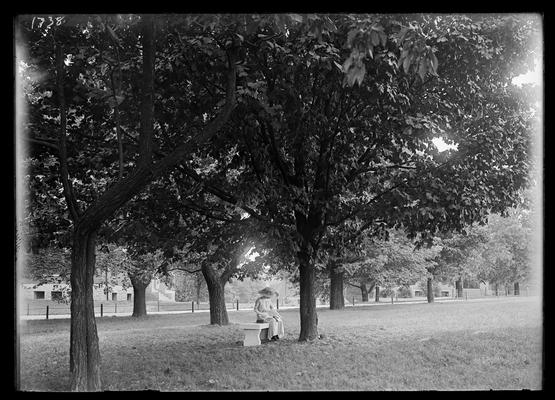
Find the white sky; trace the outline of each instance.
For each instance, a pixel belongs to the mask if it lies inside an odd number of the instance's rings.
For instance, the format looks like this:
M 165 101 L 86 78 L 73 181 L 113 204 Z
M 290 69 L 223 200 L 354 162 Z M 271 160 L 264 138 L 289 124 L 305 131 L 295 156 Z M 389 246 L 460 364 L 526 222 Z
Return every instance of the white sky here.
M 446 150 L 451 148 L 456 150 L 459 147 L 456 145 L 447 145 L 441 137 L 436 137 L 432 139 L 433 144 L 435 145 L 439 152 L 442 152 Z
M 543 85 L 542 64 L 536 60 L 534 70 L 528 72 L 524 74 L 518 76 L 512 79 L 512 83 L 517 86 L 520 86 L 524 84 L 530 83 L 539 85 Z M 433 144 L 437 147 L 438 151 L 442 152 L 450 148 L 457 150 L 457 145 L 454 146 L 446 144 L 441 137 L 437 137 L 432 139 Z
M 534 70 L 528 72 L 512 79 L 512 83 L 515 85 L 520 86 L 527 83 L 534 83 L 540 85 L 543 83 L 542 70 L 540 62 L 536 62 Z

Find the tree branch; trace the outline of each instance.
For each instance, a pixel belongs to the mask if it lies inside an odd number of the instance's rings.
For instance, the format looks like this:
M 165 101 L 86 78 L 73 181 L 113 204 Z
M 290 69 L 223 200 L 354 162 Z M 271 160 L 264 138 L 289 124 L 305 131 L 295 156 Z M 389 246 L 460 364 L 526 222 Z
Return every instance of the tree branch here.
M 247 134 L 245 133 L 245 129 L 243 129 L 243 138 L 248 151 L 249 152 L 251 164 L 260 183 L 263 184 L 261 173 L 261 169 L 258 163 L 252 150 L 251 142 L 250 141 Z
M 273 128 L 270 124 L 266 124 L 265 121 L 259 121 L 260 126 L 260 130 L 270 145 L 270 147 L 275 163 L 279 170 L 286 185 L 289 185 L 291 181 L 291 176 L 286 170 L 285 166 L 285 162 L 282 158 L 277 146 Z
M 124 158 L 123 141 L 123 137 L 122 130 L 120 122 L 119 107 L 117 96 L 117 91 L 116 85 L 114 79 L 114 75 L 115 71 L 113 67 L 110 76 L 111 83 L 112 89 L 112 93 L 115 104 L 114 105 L 114 114 L 117 136 L 119 156 L 119 179 L 123 179 L 124 169 Z M 118 80 L 119 85 L 121 85 L 121 76 L 120 59 L 118 45 L 114 38 L 112 38 L 116 45 L 117 67 L 116 69 L 119 75 Z
M 69 179 L 68 165 L 67 162 L 67 141 L 66 137 L 67 125 L 67 109 L 64 90 L 64 80 L 63 76 L 64 72 L 64 65 L 62 45 L 58 43 L 56 46 L 56 76 L 58 96 L 60 112 L 60 126 L 58 150 L 59 150 L 60 170 L 60 174 L 63 186 L 64 196 L 72 219 L 75 223 L 79 218 L 81 214 L 74 194 L 72 185 Z
M 355 216 L 365 209 L 370 205 L 388 193 L 396 189 L 406 183 L 404 179 L 403 181 L 380 193 L 375 196 L 363 205 L 344 216 L 334 221 L 329 222 L 327 226 L 333 226 L 338 225 L 350 218 Z
M 224 201 L 228 203 L 236 206 L 240 208 L 246 212 L 253 217 L 269 225 L 275 226 L 281 228 L 284 226 L 273 222 L 264 217 L 258 213 L 250 207 L 239 203 L 239 200 L 233 195 L 229 193 L 224 191 L 220 188 L 211 185 L 204 181 L 195 171 L 188 167 L 182 164 L 180 167 L 182 171 L 188 176 L 192 178 L 201 185 L 208 192 L 214 195 Z
M 402 180 L 402 181 L 395 185 L 378 194 L 361 206 L 351 212 L 345 216 L 340 218 L 335 221 L 329 222 L 328 226 L 338 225 L 346 220 L 355 216 L 363 211 L 370 205 L 392 191 L 409 183 L 409 178 L 407 177 Z M 471 153 L 469 149 L 467 152 L 458 154 L 458 157 L 453 157 L 446 161 L 442 163 L 431 168 L 430 171 L 436 171 L 444 167 L 449 164 L 460 160 Z
M 139 137 L 139 157 L 138 164 L 144 166 L 150 166 L 152 162 L 153 138 L 154 88 L 154 68 L 155 60 L 154 37 L 155 37 L 153 16 L 143 14 L 144 22 L 142 26 L 143 44 L 143 66 L 141 106 L 141 118 L 140 125 L 141 133 Z
M 350 283 L 352 282 L 347 281 L 346 283 L 351 286 L 355 287 L 359 289 L 361 289 L 361 286 L 357 286 L 357 285 Z
M 378 171 L 384 169 L 397 169 L 416 170 L 417 168 L 416 166 L 404 165 L 386 165 L 382 166 L 368 168 L 358 168 L 354 169 L 348 174 L 347 179 L 347 183 L 351 183 L 356 177 L 369 172 L 373 172 Z
M 33 138 L 25 137 L 25 140 L 30 141 L 28 142 L 34 143 L 48 147 L 55 149 L 57 151 L 59 151 L 59 147 L 56 145 L 52 143 L 45 141 L 40 140 Z
M 183 267 L 175 267 L 173 268 L 165 270 L 168 272 L 175 271 L 182 271 L 187 272 L 193 274 L 197 273 L 202 271 L 202 269 L 193 270 L 189 270 Z
M 226 93 L 226 100 L 224 106 L 215 118 L 196 136 L 179 146 L 171 153 L 154 165 L 153 173 L 157 176 L 169 168 L 174 166 L 183 160 L 186 154 L 188 154 L 193 146 L 204 143 L 214 136 L 227 122 L 232 112 L 236 105 L 236 72 L 237 68 L 236 61 L 236 49 L 232 49 L 228 54 L 228 60 L 229 66 L 227 78 Z
M 252 243 L 249 239 L 245 239 L 240 242 L 230 263 L 227 268 L 226 267 L 220 277 L 220 281 L 225 284 L 238 270 L 241 262 L 244 257 L 252 247 Z
M 202 132 L 181 145 L 154 165 L 150 161 L 153 147 L 152 143 L 152 114 L 151 109 L 147 109 L 147 105 L 152 106 L 152 94 L 145 99 L 142 111 L 147 113 L 140 118 L 145 122 L 142 127 L 139 139 L 143 162 L 138 163 L 136 167 L 125 177 L 108 188 L 99 198 L 95 204 L 84 213 L 81 221 L 82 229 L 94 229 L 133 196 L 142 190 L 147 184 L 184 160 L 185 156 L 190 153 L 194 145 L 200 145 L 215 135 L 229 119 L 230 115 L 236 104 L 235 88 L 236 78 L 236 68 L 235 58 L 237 49 L 233 48 L 228 54 L 228 60 L 229 66 L 227 78 L 226 103 L 214 120 L 209 123 Z M 150 42 L 152 45 L 143 45 L 143 54 L 148 50 L 153 53 L 147 57 L 143 58 L 144 70 L 153 69 L 154 53 L 154 42 L 151 34 L 142 37 L 143 43 Z M 148 31 L 147 26 L 153 27 L 150 23 L 145 22 L 144 29 Z M 145 73 L 146 77 L 153 80 L 153 75 Z M 150 121 L 146 121 L 149 114 L 151 116 Z
M 199 205 L 190 200 L 186 199 L 184 200 L 186 203 L 180 204 L 184 207 L 188 209 L 199 213 L 209 218 L 225 222 L 234 223 L 243 223 L 244 220 L 239 219 L 227 218 L 216 215 L 212 213 L 210 209 Z
M 221 283 L 227 283 L 230 278 L 238 271 L 238 264 L 237 262 L 236 264 L 234 259 L 231 264 L 226 267 L 222 273 L 219 278 Z

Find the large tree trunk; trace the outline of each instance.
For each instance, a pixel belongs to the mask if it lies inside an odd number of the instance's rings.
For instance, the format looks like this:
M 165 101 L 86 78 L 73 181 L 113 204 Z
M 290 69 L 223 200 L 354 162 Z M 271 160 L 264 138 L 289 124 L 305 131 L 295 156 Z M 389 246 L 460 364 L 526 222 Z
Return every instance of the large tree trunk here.
M 361 287 L 361 292 L 362 302 L 368 302 L 369 300 L 369 293 L 368 288 L 365 282 L 361 282 L 360 285 L 361 283 L 360 289 Z
M 514 285 L 514 295 L 517 296 L 520 294 L 519 282 L 515 282 Z
M 317 330 L 318 321 L 316 309 L 316 300 L 314 284 L 315 278 L 315 271 L 307 251 L 300 251 L 298 254 L 299 261 L 300 283 L 300 321 L 301 329 L 299 337 L 299 341 L 303 341 L 312 340 L 318 338 L 318 328 Z
M 454 283 L 456 284 L 457 298 L 462 298 L 463 296 L 463 291 L 462 278 L 460 278 Z
M 94 312 L 93 287 L 93 282 L 95 270 L 95 262 L 96 230 L 83 232 L 76 228 L 73 234 L 71 276 L 70 280 L 71 286 L 71 304 L 70 341 L 70 363 L 71 381 L 70 386 L 72 391 L 101 391 L 99 344 Z
M 133 310 L 132 317 L 143 317 L 147 315 L 146 304 L 146 286 L 141 284 L 137 285 L 133 284 L 133 291 L 134 294 L 133 299 Z
M 82 213 L 78 206 L 70 181 L 67 166 L 66 137 L 66 110 L 63 76 L 63 50 L 59 46 L 56 51 L 57 65 L 57 79 L 61 113 L 60 148 L 60 173 L 67 205 L 75 227 L 72 239 L 71 296 L 70 353 L 71 391 L 101 391 L 99 346 L 94 313 L 93 290 L 93 281 L 95 270 L 95 256 L 96 234 L 101 224 L 105 221 L 119 208 L 138 192 L 154 177 L 151 169 L 144 166 L 148 163 L 143 162 L 129 175 L 108 188 L 97 201 Z M 143 69 L 145 89 L 142 95 L 141 129 L 140 136 L 140 157 L 149 159 L 151 152 L 144 148 L 151 145 L 153 118 L 153 95 L 152 90 L 154 66 L 154 25 L 151 18 L 145 18 L 143 29 Z M 158 173 L 165 170 L 161 168 Z
M 427 279 L 427 299 L 428 303 L 432 303 L 434 302 L 433 283 L 433 278 L 429 277 Z
M 210 324 L 215 325 L 228 325 L 229 323 L 225 300 L 224 284 L 211 265 L 205 264 L 202 267 L 202 273 L 207 284 L 209 297 L 210 317 Z
M 375 302 L 379 302 L 380 300 L 380 290 L 379 286 L 376 285 L 375 288 Z
M 344 270 L 337 264 L 332 264 L 330 268 L 330 309 L 335 310 L 344 309 Z
M 133 310 L 132 317 L 143 317 L 147 315 L 146 304 L 146 289 L 149 283 L 140 277 L 129 275 L 133 288 Z

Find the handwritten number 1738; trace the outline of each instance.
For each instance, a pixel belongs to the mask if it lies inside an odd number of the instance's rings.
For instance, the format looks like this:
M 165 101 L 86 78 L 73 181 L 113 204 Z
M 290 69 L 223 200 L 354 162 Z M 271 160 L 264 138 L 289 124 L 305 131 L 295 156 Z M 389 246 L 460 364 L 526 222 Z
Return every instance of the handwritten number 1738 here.
M 42 28 L 45 22 L 49 21 L 45 27 L 45 29 L 49 29 L 52 25 L 56 24 L 56 26 L 60 26 L 63 22 L 64 21 L 64 17 L 63 16 L 57 17 L 47 16 L 49 17 L 33 17 L 31 26 L 31 30 L 35 28 L 35 21 L 38 21 L 37 26 L 39 29 Z

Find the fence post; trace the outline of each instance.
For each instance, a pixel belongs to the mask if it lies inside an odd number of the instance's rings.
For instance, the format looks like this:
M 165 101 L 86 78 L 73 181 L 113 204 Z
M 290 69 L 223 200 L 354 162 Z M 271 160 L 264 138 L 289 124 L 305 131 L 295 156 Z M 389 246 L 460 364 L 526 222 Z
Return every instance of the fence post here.
M 353 307 L 355 304 L 355 299 L 353 295 L 352 301 Z
M 276 300 L 277 304 L 276 302 L 277 308 L 279 311 L 279 298 L 277 299 Z
M 465 299 L 468 300 L 468 292 L 465 292 Z
M 194 313 L 194 301 L 192 301 L 191 312 Z
M 30 315 L 29 308 L 30 310 L 29 304 L 28 302 L 27 307 L 27 315 Z
M 236 308 L 238 312 L 239 310 L 239 301 L 237 298 L 236 303 Z
M 49 317 L 49 307 L 47 304 L 46 309 L 46 318 L 48 321 Z
M 103 303 L 101 303 L 100 308 L 101 317 L 103 317 Z

